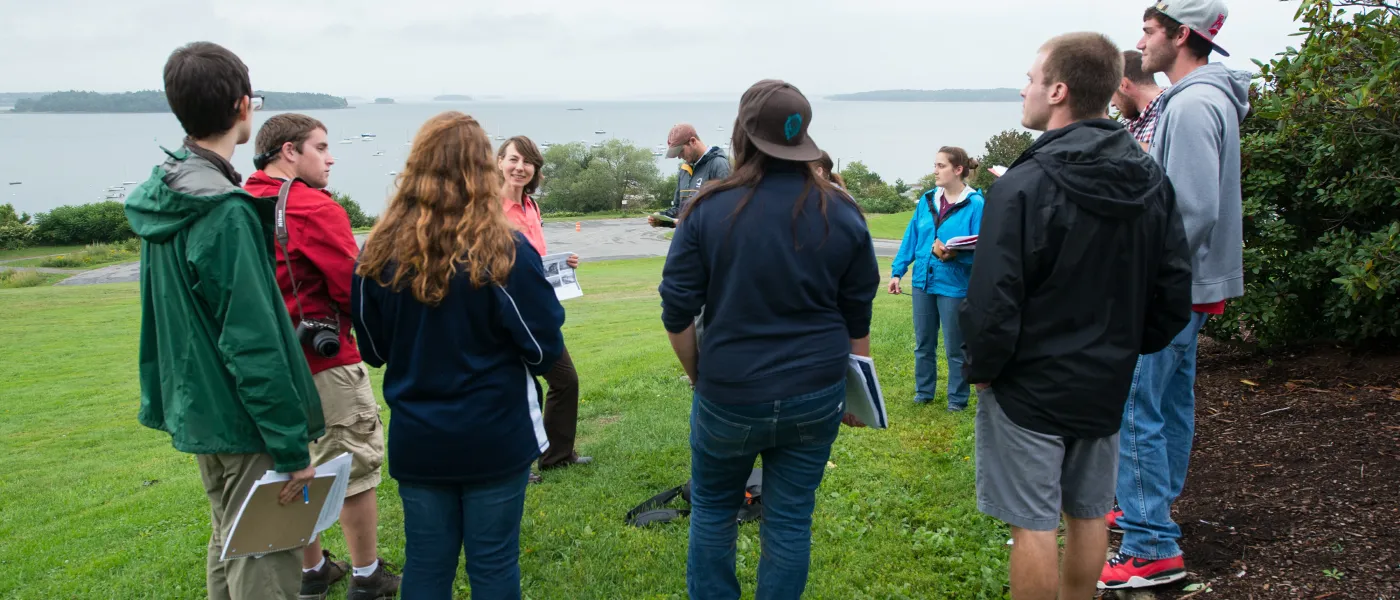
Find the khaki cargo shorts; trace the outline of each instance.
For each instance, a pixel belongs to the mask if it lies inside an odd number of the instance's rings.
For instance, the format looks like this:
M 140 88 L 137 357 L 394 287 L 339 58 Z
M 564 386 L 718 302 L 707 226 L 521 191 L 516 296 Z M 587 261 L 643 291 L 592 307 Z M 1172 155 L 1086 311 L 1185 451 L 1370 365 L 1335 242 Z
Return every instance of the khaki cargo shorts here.
M 320 465 L 344 453 L 350 453 L 352 457 L 350 480 L 346 494 L 349 497 L 374 489 L 381 481 L 380 469 L 384 458 L 384 435 L 377 402 L 371 388 L 368 370 L 363 363 L 330 368 L 313 376 L 321 401 L 325 422 L 325 435 L 310 444 L 311 464 Z

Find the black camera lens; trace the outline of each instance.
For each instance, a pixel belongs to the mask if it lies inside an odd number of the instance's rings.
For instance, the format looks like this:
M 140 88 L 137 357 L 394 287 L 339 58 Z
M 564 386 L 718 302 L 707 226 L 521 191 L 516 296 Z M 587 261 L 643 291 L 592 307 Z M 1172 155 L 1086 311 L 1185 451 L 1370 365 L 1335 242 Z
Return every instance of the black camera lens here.
M 337 332 L 325 329 L 317 331 L 314 335 L 312 342 L 312 346 L 316 353 L 325 358 L 332 358 L 339 354 L 340 349 L 340 345 Z

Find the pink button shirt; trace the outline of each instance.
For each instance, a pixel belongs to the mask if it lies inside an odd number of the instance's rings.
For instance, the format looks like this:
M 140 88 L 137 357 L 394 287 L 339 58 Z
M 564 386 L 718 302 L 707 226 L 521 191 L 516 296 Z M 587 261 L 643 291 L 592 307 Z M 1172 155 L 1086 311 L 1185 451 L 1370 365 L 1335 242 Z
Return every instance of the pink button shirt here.
M 546 254 L 546 244 L 542 228 L 542 217 L 538 206 L 529 196 L 524 196 L 522 203 L 516 203 L 508 199 L 502 199 L 503 207 L 508 221 L 517 229 L 522 232 L 542 257 Z

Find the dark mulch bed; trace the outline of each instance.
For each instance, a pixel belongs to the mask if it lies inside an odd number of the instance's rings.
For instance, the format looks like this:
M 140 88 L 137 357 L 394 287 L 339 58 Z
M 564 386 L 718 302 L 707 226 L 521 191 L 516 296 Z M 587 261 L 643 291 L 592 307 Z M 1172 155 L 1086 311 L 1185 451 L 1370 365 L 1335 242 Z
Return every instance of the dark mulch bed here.
M 1174 508 L 1183 530 L 1182 546 L 1195 583 L 1207 583 L 1212 590 L 1193 597 L 1237 599 L 1400 599 L 1400 353 L 1358 354 L 1326 346 L 1262 356 L 1239 353 L 1202 339 L 1197 382 L 1197 432 L 1186 489 Z M 1158 598 L 1181 598 L 1183 584 L 1155 590 Z

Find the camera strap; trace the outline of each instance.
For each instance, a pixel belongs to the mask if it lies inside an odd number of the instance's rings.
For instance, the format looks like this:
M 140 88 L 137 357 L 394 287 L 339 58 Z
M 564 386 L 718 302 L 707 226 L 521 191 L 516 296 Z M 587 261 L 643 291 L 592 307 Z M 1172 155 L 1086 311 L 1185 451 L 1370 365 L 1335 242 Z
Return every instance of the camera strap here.
M 300 302 L 299 287 L 296 280 L 293 267 L 287 246 L 289 237 L 286 221 L 286 206 L 291 188 L 298 179 L 294 178 L 284 181 L 280 187 L 274 213 L 274 236 L 276 243 L 280 246 L 292 287 L 292 293 L 297 309 L 298 323 L 305 320 L 304 311 Z

